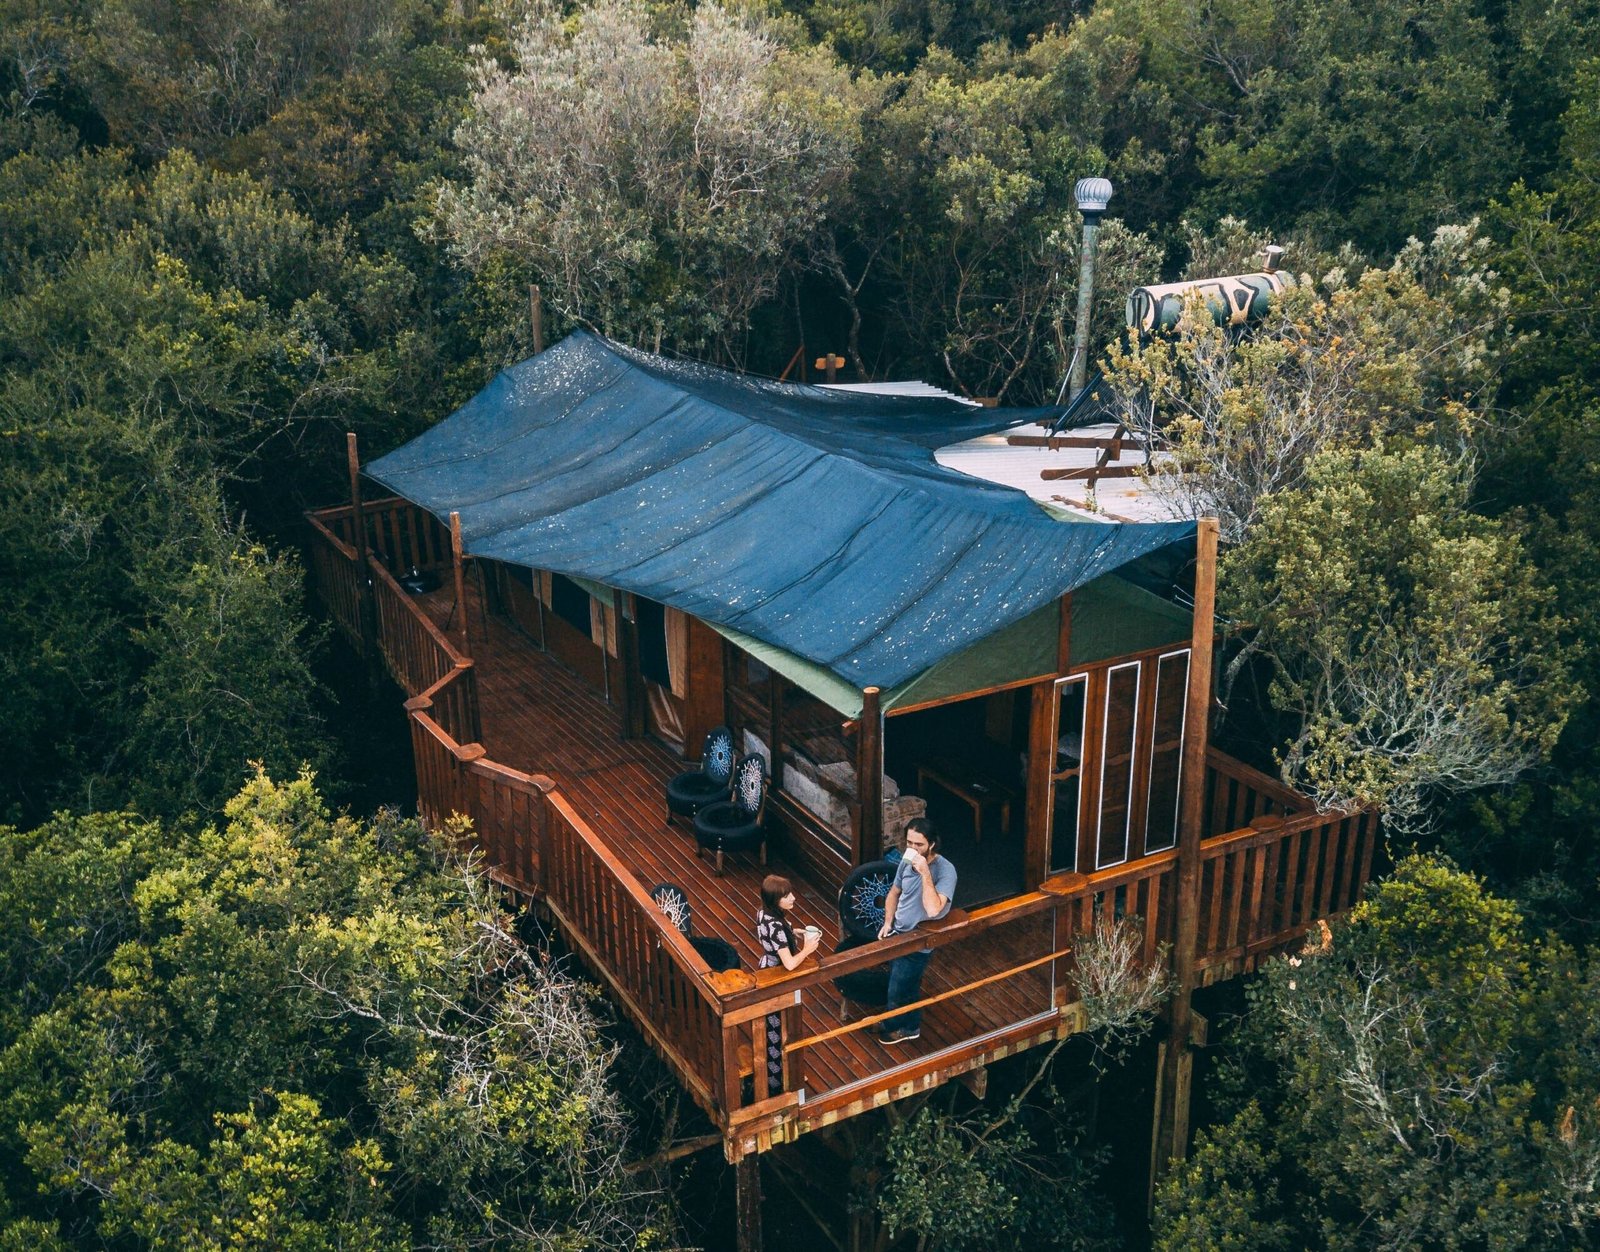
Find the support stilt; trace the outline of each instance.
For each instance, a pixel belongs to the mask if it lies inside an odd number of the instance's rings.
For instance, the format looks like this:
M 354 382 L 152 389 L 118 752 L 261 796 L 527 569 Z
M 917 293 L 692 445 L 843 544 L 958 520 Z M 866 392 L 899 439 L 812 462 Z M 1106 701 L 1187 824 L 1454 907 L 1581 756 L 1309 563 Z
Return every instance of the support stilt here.
M 762 1204 L 759 1154 L 752 1154 L 742 1158 L 736 1165 L 736 1224 L 737 1252 L 763 1252 Z
M 1173 1160 L 1186 1155 L 1192 1062 L 1191 1043 L 1193 1027 L 1192 994 L 1195 990 L 1201 879 L 1200 846 L 1204 816 L 1204 778 L 1212 687 L 1215 590 L 1218 522 L 1206 517 L 1198 522 L 1192 646 L 1187 696 L 1181 775 L 1175 941 L 1173 953 L 1174 991 L 1166 1013 L 1168 1035 L 1161 1052 L 1153 1130 L 1150 1196 L 1153 1202 L 1154 1188 Z

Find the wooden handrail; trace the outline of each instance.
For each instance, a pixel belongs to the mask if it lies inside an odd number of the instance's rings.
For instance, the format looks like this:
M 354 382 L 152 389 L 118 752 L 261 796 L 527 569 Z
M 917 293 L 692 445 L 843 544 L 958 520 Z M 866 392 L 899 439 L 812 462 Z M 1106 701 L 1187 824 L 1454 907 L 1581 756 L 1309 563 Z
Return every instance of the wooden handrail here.
M 1344 820 L 1358 815 L 1358 811 L 1350 810 L 1319 811 L 1313 808 L 1260 826 L 1250 825 L 1206 839 L 1202 844 L 1202 860 L 1210 860 L 1244 848 L 1265 846 L 1280 841 L 1291 834 L 1313 829 L 1321 825 Z
M 857 1019 L 842 1026 L 788 1043 L 785 1048 L 791 1052 L 816 1045 L 878 1024 L 895 1017 L 925 1008 L 1016 976 L 1070 955 L 1074 949 L 1067 947 L 962 985 L 910 1003 Z
M 635 875 L 619 862 L 611 850 L 558 791 L 550 791 L 547 800 L 591 850 L 645 915 L 655 930 L 665 949 L 671 952 L 694 978 L 694 984 L 708 1003 L 717 1004 L 717 997 L 705 981 L 713 972 L 708 964 L 678 930 L 671 925 L 659 906 Z
M 510 786 L 523 788 L 531 792 L 546 794 L 553 792 L 556 786 L 553 780 L 544 775 L 530 774 L 485 758 L 473 762 L 474 772 L 498 778 Z
M 959 927 L 945 927 L 938 923 L 926 924 L 907 936 L 898 936 L 811 961 L 792 972 L 775 967 L 748 989 L 724 995 L 721 1002 L 725 1019 L 735 1023 L 755 1018 L 800 991 L 823 984 L 843 975 L 878 966 L 899 956 L 929 948 L 936 949 L 1037 914 L 1072 900 L 1082 900 L 1169 872 L 1175 853 L 1167 852 L 1087 876 L 1084 888 L 1071 897 L 1036 891 L 972 911 Z
M 470 659 L 458 651 L 431 618 L 399 584 L 395 578 L 376 557 L 369 557 L 369 572 L 375 581 L 383 584 L 407 606 L 431 641 L 455 664 Z
M 353 547 L 344 541 L 324 524 L 323 517 L 334 510 L 326 510 L 306 511 L 305 516 L 308 523 L 321 538 L 353 562 L 358 559 L 358 555 Z M 341 506 L 345 513 L 351 512 L 350 505 Z
M 371 550 L 374 555 L 383 554 L 395 569 L 414 565 L 421 569 L 443 569 L 451 564 L 442 524 L 434 516 L 402 497 L 390 496 L 363 502 L 361 519 L 367 527 Z M 352 532 L 356 523 L 355 510 L 351 503 L 307 512 L 310 522 L 340 538 L 339 531 Z
M 1280 804 L 1296 812 L 1302 811 L 1313 802 L 1308 797 L 1295 791 L 1281 781 L 1222 752 L 1214 747 L 1208 746 L 1206 758 L 1207 770 L 1241 782 L 1261 794 L 1269 796 Z

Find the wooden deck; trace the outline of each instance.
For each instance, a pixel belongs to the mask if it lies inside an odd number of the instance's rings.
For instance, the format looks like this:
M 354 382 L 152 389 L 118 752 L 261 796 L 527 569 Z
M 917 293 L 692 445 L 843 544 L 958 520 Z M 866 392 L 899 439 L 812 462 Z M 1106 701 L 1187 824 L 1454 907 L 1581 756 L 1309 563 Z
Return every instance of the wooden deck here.
M 667 826 L 663 799 L 667 781 L 686 765 L 654 739 L 623 740 L 620 714 L 571 671 L 541 651 L 517 629 L 492 613 L 485 621 L 470 587 L 473 662 L 477 672 L 482 743 L 490 758 L 527 773 L 546 775 L 615 855 L 618 872 L 630 873 L 645 890 L 663 882 L 680 886 L 691 901 L 693 934 L 721 938 L 734 946 L 747 970 L 756 970 L 761 954 L 753 932 L 764 874 L 781 873 L 793 880 L 798 898 L 795 920 L 823 928 L 823 952 L 831 952 L 841 939 L 836 899 L 812 885 L 775 845 L 765 867 L 751 854 L 727 857 L 724 876 L 714 875 L 711 860 L 697 857 L 692 829 L 680 821 Z M 1022 1017 L 1050 1013 L 1054 1006 L 1048 966 L 927 1011 L 921 1041 L 886 1049 L 867 1029 L 843 1034 L 807 1049 L 799 1068 L 808 1091 L 830 1090 L 1017 1022 Z M 923 988 L 930 996 L 992 971 L 975 952 L 961 951 L 930 963 Z M 807 996 L 800 1014 L 800 1029 L 806 1037 L 845 1026 L 836 994 Z M 453 600 L 448 587 L 426 597 L 431 615 L 442 624 Z M 1012 937 L 1022 951 L 1042 952 L 1031 933 Z
M 623 739 L 620 715 L 580 679 L 469 597 L 470 658 L 440 626 L 456 596 L 437 523 L 400 500 L 373 505 L 359 528 L 349 508 L 313 514 L 311 558 L 319 589 L 336 623 L 359 646 L 376 648 L 407 692 L 422 817 L 436 829 L 463 815 L 494 876 L 550 913 L 573 948 L 721 1130 L 732 1161 L 1085 1027 L 1072 979 L 1072 945 L 1099 913 L 1139 919 L 1145 962 L 1159 960 L 1176 930 L 1177 851 L 1161 852 L 1095 875 L 1060 874 L 1031 891 L 895 940 L 809 961 L 799 971 L 758 971 L 754 924 L 762 874 L 783 871 L 795 882 L 800 920 L 822 926 L 827 954 L 839 939 L 836 902 L 787 862 L 780 842 L 764 868 L 751 856 L 730 858 L 725 877 L 696 857 L 691 831 L 665 823 L 664 786 L 682 764 L 653 740 Z M 1371 814 L 1317 814 L 1277 782 L 1211 753 L 1205 783 L 1208 836 L 1201 845 L 1197 969 L 1209 983 L 1297 940 L 1316 919 L 1348 909 L 1368 879 L 1377 829 Z M 926 1006 L 921 1040 L 889 1049 L 871 1037 L 872 1016 L 846 1020 L 833 980 L 926 946 L 936 950 L 923 985 Z M 666 920 L 647 893 L 662 881 L 681 887 L 691 901 L 694 934 L 724 939 L 738 951 L 747 971 L 715 974 Z M 769 1013 L 783 1017 L 786 1077 L 783 1093 L 768 1093 L 760 1043 Z M 447 587 L 420 601 L 402 591 L 389 569 L 442 568 Z

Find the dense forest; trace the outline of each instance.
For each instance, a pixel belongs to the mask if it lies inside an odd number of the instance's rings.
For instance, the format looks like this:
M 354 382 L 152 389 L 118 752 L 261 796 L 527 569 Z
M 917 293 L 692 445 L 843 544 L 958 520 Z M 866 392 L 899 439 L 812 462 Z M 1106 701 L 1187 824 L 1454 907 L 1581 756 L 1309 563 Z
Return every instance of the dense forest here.
M 651 350 L 772 375 L 838 351 L 850 378 L 917 378 L 1004 405 L 1055 401 L 1070 360 L 1081 234 L 1074 182 L 1103 174 L 1116 189 L 1100 238 L 1093 350 L 1125 421 L 1162 429 L 1174 511 L 1222 521 L 1219 607 L 1227 633 L 1220 726 L 1322 802 L 1381 805 L 1394 869 L 1321 949 L 1272 964 L 1220 1032 L 1196 1146 L 1162 1186 L 1149 1230 L 1105 1221 L 1097 1150 L 1048 1098 L 918 1116 L 882 1143 L 884 1240 L 922 1248 L 1045 1247 L 1511 1249 L 1600 1245 L 1600 705 L 1600 3 L 1539 0 L 966 0 L 523 0 L 0 0 L 0 660 L 8 711 L 0 726 L 0 1247 L 666 1247 L 716 1241 L 647 1158 L 662 1096 L 596 999 L 502 914 L 475 869 L 388 807 L 410 799 L 371 777 L 343 663 L 306 592 L 301 512 L 341 497 L 345 431 L 373 457 L 421 432 L 533 347 L 536 285 L 548 340 L 581 326 Z M 1194 314 L 1156 341 L 1122 338 L 1122 297 L 1138 283 L 1248 271 L 1271 242 L 1301 282 L 1243 339 Z M 932 1156 L 962 1220 L 920 1201 L 910 1178 Z

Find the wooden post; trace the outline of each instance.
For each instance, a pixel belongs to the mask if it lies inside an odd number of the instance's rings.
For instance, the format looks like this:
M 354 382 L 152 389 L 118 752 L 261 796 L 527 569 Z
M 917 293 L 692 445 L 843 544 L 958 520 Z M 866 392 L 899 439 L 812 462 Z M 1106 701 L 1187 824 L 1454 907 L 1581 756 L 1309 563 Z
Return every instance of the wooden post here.
M 355 573 L 358 602 L 358 615 L 364 655 L 370 658 L 375 655 L 376 629 L 376 616 L 371 584 L 369 554 L 363 499 L 361 491 L 357 434 L 347 431 L 347 464 L 357 565 Z
M 881 688 L 870 686 L 863 690 L 863 706 L 858 726 L 856 771 L 857 775 L 857 795 L 860 812 L 856 826 L 853 853 L 855 865 L 861 865 L 877 859 L 882 855 L 882 832 L 883 716 L 880 702 Z
M 1025 801 L 1024 886 L 1036 887 L 1049 876 L 1052 780 L 1056 760 L 1055 721 L 1056 690 L 1053 678 L 1031 685 L 1031 695 Z
M 1032 686 L 1029 728 L 1029 750 L 1025 791 L 1026 820 L 1024 854 L 1025 883 L 1038 886 L 1050 873 L 1053 814 L 1053 789 L 1052 776 L 1055 772 L 1058 698 L 1054 679 Z M 1063 676 L 1069 667 L 1072 596 L 1069 592 L 1060 597 L 1055 678 Z
M 544 350 L 544 338 L 542 292 L 538 284 L 529 284 L 530 310 L 530 321 L 534 354 L 541 354 Z
M 763 1252 L 763 1238 L 759 1154 L 750 1154 L 741 1158 L 735 1166 L 736 1180 L 736 1229 L 737 1252 Z M 754 1064 L 764 1064 L 764 1058 L 755 1058 Z
M 824 371 L 827 383 L 836 382 L 837 370 L 847 363 L 844 358 L 831 352 L 815 360 L 815 368 Z
M 1073 604 L 1072 592 L 1067 592 L 1059 599 L 1059 610 L 1057 660 L 1057 677 L 1064 676 L 1070 668 L 1071 632 Z
M 613 589 L 613 611 L 617 626 L 617 644 L 620 663 L 623 671 L 622 694 L 622 730 L 624 739 L 641 738 L 645 732 L 645 699 L 637 638 L 637 621 L 625 617 L 625 596 L 619 589 Z
M 450 514 L 450 525 L 455 601 L 460 614 L 460 642 L 463 655 L 470 655 L 467 616 L 468 611 L 465 601 L 464 561 L 459 513 L 453 510 Z
M 697 618 L 689 616 L 688 623 L 687 687 L 684 702 L 684 753 L 698 756 L 705 736 L 717 725 L 727 723 L 725 693 L 724 638 Z
M 772 787 L 777 789 L 784 732 L 783 719 L 784 691 L 785 679 L 775 670 L 769 670 L 768 687 L 768 720 L 766 740 L 768 745 L 770 778 Z
M 1214 619 L 1218 524 L 1212 517 L 1198 522 L 1192 648 L 1185 710 L 1177 857 L 1176 931 L 1173 957 L 1175 989 L 1167 1010 L 1168 1037 L 1161 1056 L 1153 1136 L 1151 1197 L 1158 1177 L 1165 1174 L 1171 1162 L 1186 1155 L 1192 1058 L 1190 1047 L 1193 1024 L 1192 993 L 1195 987 L 1201 886 L 1200 844 L 1204 812 L 1205 771 L 1213 665 Z
M 488 600 L 489 596 L 486 576 L 482 560 L 475 560 L 474 565 L 475 580 L 480 603 L 480 636 L 487 640 L 489 634 L 488 611 Z M 501 584 L 497 582 L 497 602 L 500 597 L 499 589 Z

